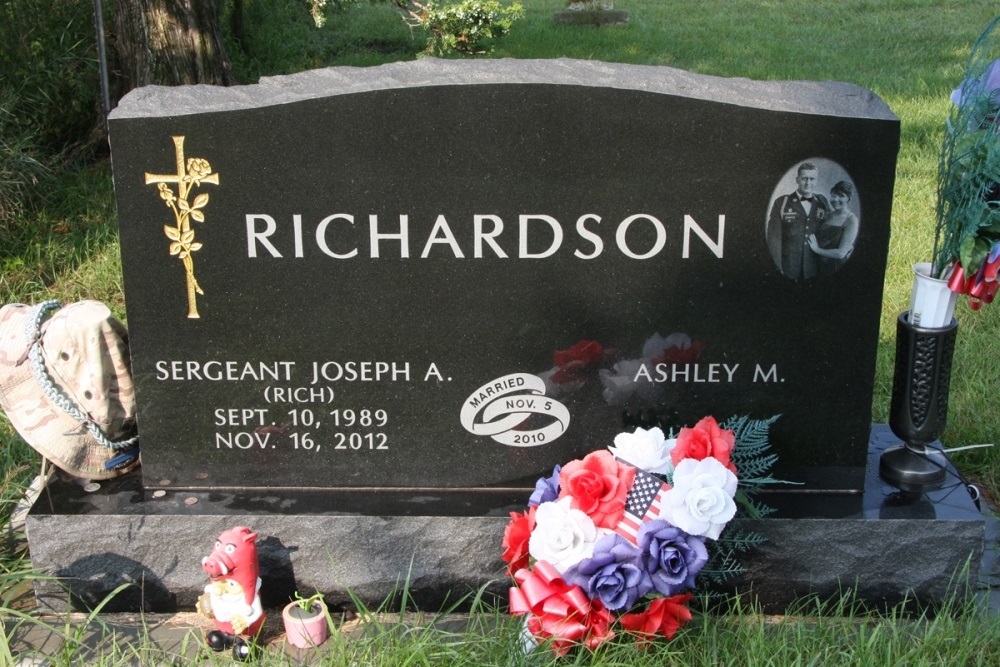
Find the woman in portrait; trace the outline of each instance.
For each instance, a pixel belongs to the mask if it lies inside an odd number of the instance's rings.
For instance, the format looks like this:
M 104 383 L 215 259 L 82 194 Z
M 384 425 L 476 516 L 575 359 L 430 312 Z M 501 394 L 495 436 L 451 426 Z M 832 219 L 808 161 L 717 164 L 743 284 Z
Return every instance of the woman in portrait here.
M 831 210 L 825 217 L 816 233 L 808 237 L 808 243 L 811 250 L 819 259 L 819 273 L 828 275 L 838 270 L 851 254 L 859 231 L 859 220 L 849 208 L 849 203 L 854 196 L 854 185 L 847 181 L 840 181 L 831 188 L 829 199 Z

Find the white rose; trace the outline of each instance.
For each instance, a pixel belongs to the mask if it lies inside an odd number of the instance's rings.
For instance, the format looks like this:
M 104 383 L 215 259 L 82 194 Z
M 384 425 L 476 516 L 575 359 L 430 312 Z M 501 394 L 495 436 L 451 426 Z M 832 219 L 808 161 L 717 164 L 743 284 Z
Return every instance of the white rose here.
M 670 454 L 676 443 L 675 439 L 666 439 L 661 429 L 657 427 L 647 430 L 640 427 L 633 433 L 619 433 L 614 440 L 614 446 L 609 447 L 609 451 L 616 457 L 636 467 L 648 472 L 667 475 L 673 471 L 673 465 Z
M 568 496 L 557 501 L 542 503 L 536 509 L 535 518 L 536 524 L 529 539 L 529 553 L 536 560 L 543 560 L 554 566 L 560 574 L 585 558 L 591 557 L 598 537 L 598 532 L 592 520 L 583 512 L 571 507 L 572 498 Z
M 702 460 L 684 459 L 678 464 L 673 475 L 673 488 L 666 492 L 664 506 L 661 510 L 661 517 L 677 527 L 692 535 L 704 536 L 717 540 L 724 526 L 734 517 L 736 509 L 733 499 L 737 489 L 737 477 L 717 460 L 710 457 Z

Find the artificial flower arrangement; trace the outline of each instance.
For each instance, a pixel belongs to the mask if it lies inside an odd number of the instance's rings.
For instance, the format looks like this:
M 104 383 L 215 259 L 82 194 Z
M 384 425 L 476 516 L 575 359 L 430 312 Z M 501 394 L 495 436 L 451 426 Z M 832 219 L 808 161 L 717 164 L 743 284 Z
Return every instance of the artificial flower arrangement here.
M 950 95 L 953 106 L 947 121 L 939 163 L 934 254 L 931 270 L 933 277 L 948 281 L 948 287 L 955 293 L 968 295 L 971 308 L 978 309 L 984 303 L 991 303 L 1000 288 L 998 273 L 1000 269 L 1000 60 L 996 59 L 1000 26 L 1000 16 L 996 16 L 971 50 L 961 85 Z
M 753 532 L 723 537 L 723 531 L 736 514 L 738 501 L 755 517 L 769 512 L 745 492 L 775 480 L 767 473 L 778 457 L 769 453 L 768 430 L 773 420 L 731 419 L 722 428 L 712 416 L 668 439 L 659 427 L 618 434 L 612 446 L 555 468 L 551 476 L 539 479 L 523 513 L 513 512 L 503 535 L 503 558 L 516 585 L 510 589 L 510 613 L 526 617 L 525 633 L 531 647 L 539 641 L 549 641 L 553 652 L 562 656 L 577 644 L 592 649 L 615 636 L 614 624 L 635 635 L 641 647 L 659 635 L 670 639 L 692 616 L 689 607 L 698 576 L 710 573 L 718 581 L 741 571 L 735 555 L 764 540 Z

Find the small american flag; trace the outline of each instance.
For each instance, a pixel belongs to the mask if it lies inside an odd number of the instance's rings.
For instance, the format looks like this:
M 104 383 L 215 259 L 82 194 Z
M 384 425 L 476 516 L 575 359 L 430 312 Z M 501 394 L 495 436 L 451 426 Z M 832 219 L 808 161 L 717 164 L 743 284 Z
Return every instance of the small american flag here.
M 659 518 L 660 514 L 660 509 L 664 501 L 663 497 L 670 487 L 658 478 L 641 470 L 637 469 L 633 484 L 627 495 L 624 517 L 615 529 L 616 533 L 624 538 L 633 545 L 637 545 L 637 535 L 642 522 Z

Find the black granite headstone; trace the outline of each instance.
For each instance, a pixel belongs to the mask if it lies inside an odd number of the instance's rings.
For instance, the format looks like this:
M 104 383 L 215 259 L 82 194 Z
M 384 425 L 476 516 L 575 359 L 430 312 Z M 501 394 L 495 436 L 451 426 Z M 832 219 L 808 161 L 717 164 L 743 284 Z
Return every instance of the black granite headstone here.
M 770 430 L 786 476 L 819 488 L 861 488 L 870 430 L 872 388 L 900 124 L 871 92 L 848 84 L 725 80 L 662 68 L 569 61 L 425 61 L 365 69 L 339 68 L 268 80 L 247 88 L 145 88 L 127 95 L 109 121 L 146 488 L 508 488 L 529 486 L 556 464 L 608 445 L 614 434 L 632 425 L 688 425 L 703 416 L 782 416 Z M 818 195 L 807 215 L 794 194 L 805 173 Z M 822 257 L 808 245 L 811 234 L 824 249 L 842 248 L 845 260 Z M 847 202 L 830 191 L 841 181 L 849 184 Z

